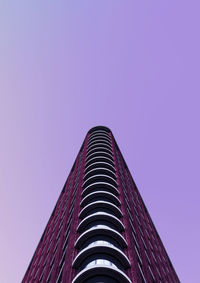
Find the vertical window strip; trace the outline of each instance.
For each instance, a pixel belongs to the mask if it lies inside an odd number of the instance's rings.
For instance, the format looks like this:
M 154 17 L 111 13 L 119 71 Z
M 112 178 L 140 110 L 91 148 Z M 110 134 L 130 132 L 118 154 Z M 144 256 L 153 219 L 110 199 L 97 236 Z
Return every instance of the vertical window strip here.
M 141 235 L 141 239 L 146 250 L 147 250 L 147 247 L 143 237 Z
M 148 267 L 152 278 L 154 282 L 156 282 L 155 279 L 154 275 L 151 269 L 150 264 Z
M 64 261 L 62 266 L 63 267 L 61 267 L 57 278 L 56 283 L 61 283 L 63 270 L 65 262 Z
M 136 246 L 134 246 L 136 251 L 137 256 L 139 260 L 139 261 L 141 264 L 142 266 L 142 260 L 140 256 L 139 252 Z
M 39 279 L 39 282 L 41 282 L 44 275 L 45 269 L 46 271 L 46 267 L 45 265 Z
M 161 275 L 159 270 L 157 266 L 156 265 L 156 269 L 160 279 L 161 279 Z
M 146 250 L 144 250 L 146 257 L 149 263 L 150 265 L 151 263 L 151 262 L 149 258 L 148 254 Z
M 54 266 L 54 264 L 52 265 L 47 278 L 46 282 L 49 283 L 51 278 L 52 271 Z
M 147 283 L 147 282 L 144 275 L 143 271 L 138 261 L 138 265 L 140 272 L 140 273 L 142 277 L 143 283 Z
M 139 249 L 139 245 L 135 236 L 133 232 L 132 231 L 132 235 L 135 243 L 138 249 Z

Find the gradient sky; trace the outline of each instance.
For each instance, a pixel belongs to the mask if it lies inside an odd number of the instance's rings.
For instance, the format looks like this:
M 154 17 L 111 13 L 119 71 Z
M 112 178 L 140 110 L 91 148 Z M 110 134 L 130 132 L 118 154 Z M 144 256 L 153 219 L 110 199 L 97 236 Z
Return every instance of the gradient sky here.
M 169 0 L 138 1 L 132 0 L 88 0 L 58 1 L 46 0 L 14 1 L 0 0 L 0 127 L 1 131 L 0 146 L 0 221 L 1 225 L 0 242 L 0 283 L 16 283 L 21 281 L 46 225 L 85 136 L 90 128 L 99 124 L 110 127 L 115 137 L 179 277 L 181 282 L 200 283 L 199 255 L 200 223 L 199 219 L 200 207 L 199 149 L 200 139 L 199 128 L 200 70 L 199 1 Z

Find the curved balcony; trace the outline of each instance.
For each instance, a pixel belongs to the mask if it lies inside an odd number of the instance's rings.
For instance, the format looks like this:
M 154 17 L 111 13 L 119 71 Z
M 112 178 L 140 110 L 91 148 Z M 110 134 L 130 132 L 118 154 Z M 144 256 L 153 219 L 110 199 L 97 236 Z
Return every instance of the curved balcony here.
M 88 264 L 88 266 L 79 272 L 73 280 L 72 283 L 84 283 L 104 282 L 115 283 L 132 283 L 131 281 L 126 274 L 109 261 L 106 265 L 105 260 L 101 259 L 94 260 L 96 261 L 91 262 L 91 265 Z
M 96 137 L 88 141 L 88 149 L 94 144 L 99 143 L 103 143 L 108 145 L 111 146 L 111 141 L 108 139 L 104 137 Z
M 112 148 L 111 145 L 106 144 L 101 142 L 99 142 L 88 146 L 88 151 L 94 148 L 99 147 L 103 147 L 111 150 L 112 152 Z
M 112 150 L 108 149 L 104 147 L 99 146 L 101 147 L 96 147 L 92 149 L 87 151 L 87 155 L 91 154 L 89 153 L 94 153 L 98 151 L 103 151 L 109 153 L 113 155 L 113 154 Z
M 85 168 L 85 174 L 92 170 L 93 169 L 99 168 L 100 167 L 105 168 L 113 172 L 114 173 L 115 173 L 115 169 L 114 166 L 113 166 L 110 164 L 106 162 L 100 161 L 99 162 L 95 162 L 90 165 L 86 167 Z
M 116 187 L 118 187 L 118 185 L 116 181 L 111 177 L 104 174 L 99 174 L 92 176 L 86 179 L 82 186 L 84 188 L 91 184 L 95 182 L 106 182 L 111 184 L 115 186 Z
M 116 175 L 113 173 L 114 172 L 106 168 L 100 167 L 97 168 L 93 169 L 89 171 L 85 174 L 84 179 L 85 180 L 94 175 L 100 174 L 104 174 L 109 176 L 116 180 Z
M 119 195 L 119 192 L 116 187 L 110 184 L 111 183 L 103 182 L 96 182 L 92 184 L 87 186 L 82 192 L 82 197 L 85 197 L 86 195 L 96 191 L 102 190 L 100 191 L 107 191 L 112 193 L 117 196 Z
M 99 157 L 95 157 L 87 161 L 85 165 L 86 168 L 90 165 L 96 162 L 99 162 L 103 161 L 101 162 L 106 162 L 108 163 L 114 167 L 114 162 L 109 158 L 102 156 L 97 156 Z
M 87 239 L 86 240 L 82 245 L 79 250 L 82 250 L 90 245 L 95 242 L 109 242 L 109 244 L 118 248 L 122 250 L 123 249 L 119 243 L 113 238 L 107 235 L 96 235 L 91 237 Z M 97 225 L 95 225 L 90 227 L 90 228 L 86 229 L 88 230 L 92 228 L 96 228 L 104 226 L 106 228 L 110 228 L 116 231 L 116 230 L 109 226 L 101 224 Z
M 92 247 L 99 245 L 105 245 L 111 247 L 115 247 L 115 245 L 109 241 L 107 240 L 96 240 L 88 244 L 85 248 Z
M 103 139 L 109 142 L 111 142 L 110 137 L 109 137 L 105 135 L 99 134 L 94 136 L 93 136 L 90 138 L 89 138 L 88 142 L 91 142 L 97 139 Z
M 103 125 L 103 129 L 101 125 L 99 128 L 99 125 L 97 130 L 97 127 L 93 128 L 90 130 L 89 130 L 88 134 L 89 132 L 90 136 L 98 133 L 102 133 L 110 136 L 110 134 L 111 130 L 108 128 L 104 126 Z
M 122 218 L 122 213 L 120 209 L 115 205 L 109 202 L 105 201 L 96 201 L 87 205 L 81 210 L 79 214 L 79 218 L 82 219 L 90 214 L 94 213 L 95 212 L 101 211 L 113 214 L 115 216 L 120 218 L 121 216 Z
M 116 206 L 120 206 L 120 204 L 121 204 L 119 199 L 113 194 L 105 191 L 97 191 L 92 193 L 91 193 L 87 195 L 87 196 L 83 198 L 80 204 L 81 207 L 83 207 L 87 205 L 89 203 L 94 201 L 101 200 L 109 201 L 116 205 Z
M 115 242 L 122 248 L 126 248 L 127 247 L 127 243 L 123 236 L 117 231 L 114 229 L 107 227 L 109 226 L 103 225 L 97 225 L 97 227 L 93 227 L 87 230 L 80 235 L 77 240 L 75 244 L 76 249 L 80 249 L 83 245 L 84 247 L 84 243 L 89 241 L 91 238 L 93 242 L 93 239 L 97 240 L 100 239 L 102 240 L 106 238 L 104 237 L 108 237 L 111 238 Z
M 105 144 L 109 146 L 111 149 L 111 143 L 108 141 L 104 139 L 99 138 L 97 139 L 96 139 L 90 142 L 89 140 L 88 144 L 88 148 L 90 148 L 94 145 L 100 143 Z
M 80 251 L 73 261 L 72 266 L 77 269 L 84 265 L 84 263 L 87 264 L 92 260 L 96 259 L 99 255 L 102 258 L 111 260 L 115 263 L 117 267 L 121 268 L 126 269 L 130 267 L 130 263 L 126 255 L 119 249 L 111 244 L 104 242 L 106 241 L 95 241 L 97 242 L 91 244 L 87 247 Z M 97 243 L 101 242 L 101 244 Z
M 110 137 L 110 136 L 109 132 L 101 131 L 95 131 L 97 132 L 90 133 L 90 134 L 89 138 L 96 135 L 104 135 Z
M 109 153 L 102 151 L 98 151 L 93 153 L 92 153 L 88 155 L 86 159 L 86 164 L 87 162 L 90 158 L 92 158 L 98 156 L 104 156 L 110 158 L 113 162 L 114 158 L 113 160 L 113 155 Z
M 110 131 L 111 132 L 109 128 L 104 126 L 97 126 L 95 127 L 94 127 L 88 131 L 88 134 L 92 135 L 96 133 L 104 133 L 108 135 L 109 135 Z
M 94 145 L 100 143 L 107 145 L 111 148 L 111 142 L 110 142 L 105 139 L 97 138 L 99 139 L 95 139 L 93 140 L 88 142 L 88 149 Z
M 97 212 L 95 213 L 90 215 L 84 218 L 79 224 L 77 228 L 77 231 L 81 233 L 85 230 L 86 230 L 89 225 L 91 225 L 91 223 L 95 223 L 94 224 L 98 223 L 98 224 L 102 222 L 103 224 L 101 225 L 104 225 L 104 221 L 111 224 L 110 226 L 110 228 L 112 224 L 114 227 L 112 228 L 120 232 L 125 230 L 125 228 L 122 222 L 116 217 L 108 213 L 102 212 Z

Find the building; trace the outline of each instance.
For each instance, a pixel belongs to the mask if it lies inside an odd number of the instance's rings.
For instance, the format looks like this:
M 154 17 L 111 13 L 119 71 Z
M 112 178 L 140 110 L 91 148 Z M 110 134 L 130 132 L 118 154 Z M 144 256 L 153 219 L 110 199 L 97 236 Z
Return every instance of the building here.
M 180 282 L 140 195 L 111 131 L 107 127 L 97 126 L 88 132 L 50 218 L 22 282 L 26 283 L 35 282 L 78 283 L 82 282 L 89 283 L 97 282 L 102 283 L 118 282 L 122 283 L 147 282 Z

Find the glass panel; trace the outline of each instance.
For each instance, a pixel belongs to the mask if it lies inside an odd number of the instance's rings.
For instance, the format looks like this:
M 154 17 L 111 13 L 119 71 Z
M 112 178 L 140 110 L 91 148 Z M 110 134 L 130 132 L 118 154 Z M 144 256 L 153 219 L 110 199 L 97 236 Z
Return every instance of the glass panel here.
M 99 224 L 96 224 L 90 228 L 109 228 L 110 230 L 110 227 L 106 225 Z
M 87 247 L 90 247 L 100 245 L 105 245 L 114 247 L 115 246 L 111 243 L 107 241 L 103 240 L 99 240 L 95 241 L 89 244 Z
M 101 265 L 110 266 L 117 268 L 117 266 L 115 264 L 108 260 L 104 259 L 98 259 L 94 260 L 88 264 L 87 265 L 86 267 L 92 267 L 97 265 Z

